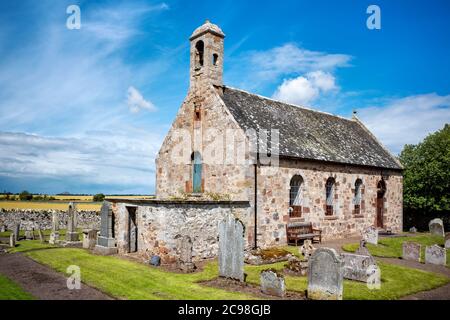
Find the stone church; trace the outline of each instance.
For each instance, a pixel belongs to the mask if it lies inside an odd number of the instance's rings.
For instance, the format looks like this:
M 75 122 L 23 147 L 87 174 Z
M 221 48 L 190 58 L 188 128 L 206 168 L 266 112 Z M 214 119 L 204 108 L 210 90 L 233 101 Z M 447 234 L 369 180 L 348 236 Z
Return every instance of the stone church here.
M 322 229 L 322 239 L 342 238 L 361 234 L 362 230 L 370 226 L 399 233 L 402 229 L 402 165 L 377 139 L 355 115 L 350 119 L 278 101 L 226 86 L 223 82 L 224 48 L 225 35 L 218 26 L 207 21 L 190 36 L 190 86 L 186 97 L 159 151 L 156 162 L 156 200 L 134 200 L 112 199 L 111 215 L 115 217 L 113 229 L 118 230 L 109 236 L 115 238 L 119 253 L 139 252 L 144 255 L 159 254 L 166 263 L 177 259 L 177 241 L 187 233 L 193 240 L 196 259 L 212 257 L 217 253 L 217 223 L 227 215 L 232 214 L 244 223 L 247 247 L 264 247 L 286 244 L 286 224 L 292 222 L 310 222 L 315 228 Z

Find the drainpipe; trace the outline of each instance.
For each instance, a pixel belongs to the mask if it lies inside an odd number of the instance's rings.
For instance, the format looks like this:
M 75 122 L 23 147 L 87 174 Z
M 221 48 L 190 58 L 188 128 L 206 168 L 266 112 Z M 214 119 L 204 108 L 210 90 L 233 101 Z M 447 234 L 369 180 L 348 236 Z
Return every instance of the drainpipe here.
M 259 162 L 259 152 L 257 152 L 257 159 L 255 164 L 254 165 L 254 249 L 257 249 L 258 244 L 257 241 L 257 221 L 258 223 L 257 216 L 257 209 L 258 201 L 257 197 L 258 193 L 257 182 L 257 170 Z

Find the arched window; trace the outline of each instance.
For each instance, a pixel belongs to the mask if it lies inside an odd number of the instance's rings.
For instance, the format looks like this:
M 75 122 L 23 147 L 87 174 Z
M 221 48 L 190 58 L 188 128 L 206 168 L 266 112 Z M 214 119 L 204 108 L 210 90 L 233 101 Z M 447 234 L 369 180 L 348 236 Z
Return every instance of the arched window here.
M 219 56 L 217 55 L 219 54 L 213 54 L 212 61 L 213 65 L 216 66 L 218 61 Z
M 303 179 L 300 175 L 296 175 L 291 179 L 290 184 L 290 200 L 289 204 L 291 209 L 290 212 L 290 217 L 301 217 L 302 213 L 303 197 Z
M 332 216 L 333 214 L 333 210 L 335 194 L 335 179 L 331 177 L 327 179 L 326 186 L 326 210 L 325 214 L 328 216 Z
M 355 186 L 354 203 L 354 214 L 359 214 L 361 213 L 361 209 L 362 191 L 362 181 L 361 179 L 357 179 L 355 182 Z
M 204 60 L 204 42 L 201 40 L 197 42 L 195 46 L 196 50 L 195 51 L 195 66 L 196 70 L 198 70 L 203 66 Z
M 201 154 L 198 152 L 193 152 L 191 158 L 192 166 L 193 168 L 192 173 L 193 175 L 192 179 L 193 183 L 193 193 L 201 193 L 202 191 L 202 163 Z

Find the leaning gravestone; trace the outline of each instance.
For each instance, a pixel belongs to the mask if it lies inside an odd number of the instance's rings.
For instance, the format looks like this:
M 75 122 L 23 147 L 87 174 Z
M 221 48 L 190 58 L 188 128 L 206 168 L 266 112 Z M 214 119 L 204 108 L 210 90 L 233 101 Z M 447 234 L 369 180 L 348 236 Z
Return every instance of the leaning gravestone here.
M 429 223 L 429 229 L 431 234 L 434 235 L 438 236 L 445 237 L 443 222 L 441 219 L 437 218 L 432 220 Z
M 56 211 L 53 211 L 52 214 L 52 228 L 49 240 L 50 245 L 51 244 L 57 244 L 59 241 L 59 219 L 58 215 Z
M 69 205 L 67 217 L 67 226 L 66 237 L 66 241 L 71 242 L 78 242 L 79 240 L 79 235 L 77 231 L 76 230 L 76 223 L 77 219 L 76 217 L 77 213 L 75 204 L 72 202 L 70 202 Z
M 285 282 L 284 277 L 271 270 L 263 270 L 260 275 L 260 279 L 261 289 L 263 293 L 270 295 L 281 297 L 285 297 L 286 291 Z
M 179 263 L 179 267 L 182 271 L 187 272 L 192 272 L 195 270 L 195 266 L 192 260 L 193 249 L 193 245 L 192 241 L 190 237 L 186 235 L 182 237 L 179 241 L 180 255 Z
M 355 252 L 355 254 L 362 255 L 371 256 L 370 252 L 369 251 L 366 246 L 366 241 L 361 239 L 359 247 Z
M 307 289 L 308 298 L 316 300 L 342 300 L 343 290 L 344 260 L 336 253 L 335 249 L 327 248 L 319 248 L 314 253 L 309 260 L 308 281 L 308 291 Z
M 440 246 L 435 244 L 436 245 L 430 246 L 426 246 L 425 251 L 425 263 L 430 264 L 441 265 L 445 266 L 446 264 L 446 249 L 441 247 Z
M 450 233 L 448 233 L 445 238 L 445 247 L 446 249 L 450 249 Z
M 242 282 L 244 281 L 244 226 L 241 221 L 237 220 L 233 216 L 229 216 L 219 223 L 219 275 L 222 277 L 238 280 Z
M 402 259 L 407 260 L 420 262 L 421 246 L 420 244 L 412 242 L 403 242 L 402 247 Z
M 372 281 L 379 282 L 380 279 L 373 279 L 374 276 L 379 276 L 379 274 L 373 274 L 377 267 L 375 259 L 371 256 L 364 255 L 360 255 L 348 253 L 343 253 L 342 255 L 344 262 L 344 278 L 347 279 L 368 283 L 369 279 Z
M 15 247 L 16 245 L 16 239 L 15 234 L 10 234 L 10 247 Z
M 363 239 L 368 243 L 370 243 L 376 245 L 378 244 L 378 231 L 375 227 L 371 226 L 370 226 L 363 231 Z
M 13 232 L 15 236 L 15 240 L 16 242 L 19 241 L 20 233 L 20 222 L 14 225 L 14 232 Z

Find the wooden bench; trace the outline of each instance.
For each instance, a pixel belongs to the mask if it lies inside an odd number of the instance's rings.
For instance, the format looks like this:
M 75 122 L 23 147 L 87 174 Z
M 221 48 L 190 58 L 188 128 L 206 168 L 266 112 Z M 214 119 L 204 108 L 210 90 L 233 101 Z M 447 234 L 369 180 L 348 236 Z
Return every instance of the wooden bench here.
M 317 241 L 321 244 L 321 235 L 322 231 L 319 229 L 315 229 L 312 227 L 312 223 L 298 222 L 291 222 L 286 225 L 287 242 L 289 246 L 293 241 L 297 247 L 299 241 L 309 239 L 313 241 L 311 242 Z

